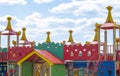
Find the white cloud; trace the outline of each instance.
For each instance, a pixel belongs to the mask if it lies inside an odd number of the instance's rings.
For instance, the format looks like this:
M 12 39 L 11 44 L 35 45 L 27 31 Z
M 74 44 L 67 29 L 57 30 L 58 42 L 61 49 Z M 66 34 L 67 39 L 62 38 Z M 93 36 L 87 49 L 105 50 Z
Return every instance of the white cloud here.
M 34 0 L 34 2 L 39 4 L 44 3 L 52 2 L 54 0 Z
M 73 13 L 73 15 L 78 16 L 82 16 L 89 13 L 94 11 L 95 14 L 95 12 L 99 15 L 103 15 L 103 12 L 102 14 L 100 13 L 107 9 L 104 8 L 107 7 L 109 5 L 113 6 L 117 9 L 116 7 L 119 7 L 120 8 L 119 6 L 120 2 L 119 0 L 110 0 L 112 1 L 106 0 L 91 0 L 93 1 L 89 0 L 72 0 L 71 2 L 67 3 L 62 3 L 55 7 L 54 7 L 51 9 L 50 10 L 51 13 Z
M 75 35 L 76 33 L 79 34 L 85 32 L 82 30 L 86 30 L 86 27 L 89 27 L 87 28 L 91 27 L 92 22 L 95 20 L 93 19 L 88 20 L 87 18 L 74 19 L 70 18 L 58 18 L 54 16 L 44 17 L 42 17 L 40 13 L 36 12 L 31 13 L 33 14 L 27 16 L 23 19 L 19 19 L 18 17 L 14 16 L 12 18 L 12 24 L 13 30 L 18 31 L 22 29 L 22 27 L 26 27 L 27 29 L 26 34 L 27 32 L 28 39 L 29 39 L 33 40 L 32 39 L 38 42 L 39 42 L 39 40 L 41 39 L 41 43 L 44 39 L 45 41 L 46 36 L 46 32 L 49 31 L 53 34 L 51 35 L 55 40 L 58 39 L 57 41 L 63 41 L 62 39 L 66 40 L 67 39 L 69 38 L 65 36 L 69 35 L 68 34 L 68 32 L 71 28 L 74 32 Z M 0 17 L 0 21 L 1 19 L 3 23 L 4 21 L 4 25 L 7 25 L 5 23 L 7 16 L 2 16 L 4 17 Z M 94 26 L 94 25 L 92 26 L 93 28 Z M 4 26 L 5 29 L 6 26 Z M 39 39 L 36 38 L 40 38 L 40 39 Z M 80 39 L 79 40 L 80 42 Z
M 23 5 L 27 4 L 27 1 L 25 0 L 0 0 L 0 4 L 11 4 L 9 5 L 15 4 L 19 4 Z

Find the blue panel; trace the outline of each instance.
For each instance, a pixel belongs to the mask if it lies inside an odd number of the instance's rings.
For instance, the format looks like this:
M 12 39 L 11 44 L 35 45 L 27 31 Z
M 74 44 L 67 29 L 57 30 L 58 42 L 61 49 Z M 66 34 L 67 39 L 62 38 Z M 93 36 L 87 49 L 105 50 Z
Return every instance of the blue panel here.
M 115 63 L 112 61 L 103 61 L 105 62 L 100 62 L 98 66 L 98 76 L 114 76 L 115 72 Z
M 85 68 L 87 66 L 87 62 L 83 61 L 85 62 L 80 62 L 82 61 L 78 62 L 74 62 L 73 67 L 76 68 Z

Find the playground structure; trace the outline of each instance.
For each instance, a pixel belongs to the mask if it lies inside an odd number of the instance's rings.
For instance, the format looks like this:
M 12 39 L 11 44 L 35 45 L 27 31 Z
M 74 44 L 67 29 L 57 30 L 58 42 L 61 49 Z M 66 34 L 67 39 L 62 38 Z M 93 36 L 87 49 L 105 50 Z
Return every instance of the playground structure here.
M 50 36 L 50 32 L 47 32 L 47 35 L 46 42 L 40 43 L 37 45 L 35 45 L 35 43 L 36 42 L 27 40 L 26 33 L 26 28 L 22 28 L 22 35 L 20 39 L 19 37 L 21 34 L 21 32 L 20 31 L 16 32 L 12 29 L 11 21 L 11 17 L 9 17 L 7 18 L 8 22 L 7 26 L 5 30 L 0 32 L 0 76 L 120 76 L 120 29 L 120 25 L 117 25 L 115 21 L 114 23 L 111 13 L 112 7 L 110 6 L 107 7 L 108 13 L 108 15 L 106 20 L 105 23 L 101 24 L 96 23 L 95 26 L 95 35 L 93 41 L 91 42 L 86 41 L 86 43 L 84 44 L 79 43 L 75 43 L 73 38 L 72 35 L 73 31 L 71 30 L 69 30 L 70 35 L 68 40 L 69 44 L 66 43 L 68 42 L 57 43 L 51 42 Z M 5 34 L 8 38 L 7 42 L 7 46 L 6 48 L 2 48 L 1 45 L 1 37 L 4 36 Z M 12 42 L 13 46 L 11 46 L 11 42 L 10 38 L 14 35 L 16 36 L 16 40 L 13 40 Z M 108 39 L 109 37 L 113 37 L 112 44 L 108 44 Z M 113 34 L 108 34 L 109 30 L 111 30 Z M 104 32 L 104 36 L 101 36 L 101 32 Z M 100 41 L 102 37 L 104 41 Z M 118 34 L 118 39 L 117 37 Z

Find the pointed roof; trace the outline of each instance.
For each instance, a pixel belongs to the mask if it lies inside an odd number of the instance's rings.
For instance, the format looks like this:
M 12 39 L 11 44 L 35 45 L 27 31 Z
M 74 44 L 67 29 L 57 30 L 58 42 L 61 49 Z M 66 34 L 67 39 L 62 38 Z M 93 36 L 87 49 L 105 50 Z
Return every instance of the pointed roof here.
M 71 30 L 69 30 L 69 35 L 70 33 L 69 37 L 68 42 L 74 42 L 72 35 L 73 31 Z
M 114 27 L 117 28 L 119 27 L 114 25 L 114 21 L 111 14 L 112 6 L 107 6 L 109 7 L 106 7 L 108 11 L 108 15 L 105 23 L 101 25 L 101 27 L 99 28 L 104 29 L 113 29 Z
M 52 42 L 51 41 L 50 36 L 50 32 L 49 31 L 45 34 L 47 34 L 46 43 Z
M 8 21 L 5 31 L 3 31 L 2 30 L 1 35 L 17 35 L 17 32 L 13 31 L 11 24 L 11 19 L 13 18 L 9 17 L 7 19 Z
M 64 64 L 63 61 L 62 61 L 58 58 L 54 56 L 54 55 L 47 51 L 43 50 L 36 50 L 38 51 L 35 50 L 29 53 L 17 62 L 18 65 L 23 63 L 25 61 L 32 61 L 30 62 L 37 60 L 35 61 L 43 60 L 47 62 L 51 65 L 56 64 Z M 39 59 L 36 59 L 37 58 Z

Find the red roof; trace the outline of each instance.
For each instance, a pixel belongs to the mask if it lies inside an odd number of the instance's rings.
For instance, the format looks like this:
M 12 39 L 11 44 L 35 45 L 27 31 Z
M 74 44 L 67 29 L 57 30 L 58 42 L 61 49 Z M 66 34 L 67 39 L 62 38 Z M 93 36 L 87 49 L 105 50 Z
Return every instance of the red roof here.
M 100 28 L 103 29 L 113 29 L 115 27 L 114 23 L 105 23 L 101 25 Z M 117 25 L 116 28 L 118 28 Z
M 34 62 L 41 62 L 42 60 L 46 61 L 43 59 L 38 55 L 37 56 L 37 52 L 39 54 L 46 59 L 51 62 L 55 64 L 64 64 L 64 62 L 58 58 L 56 57 L 51 53 L 47 51 L 43 50 L 36 50 L 38 51 L 35 50 L 31 52 L 32 54 L 30 57 L 25 60 L 25 61 Z M 30 54 L 30 53 L 29 52 L 29 54 Z M 26 56 L 27 56 L 27 55 L 26 54 Z M 23 57 L 23 59 L 24 59 L 24 58 Z
M 62 60 L 59 59 L 49 52 L 47 51 L 38 50 L 40 51 L 37 51 L 37 52 L 46 58 L 50 61 L 56 64 L 64 64 Z

